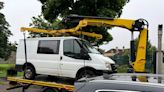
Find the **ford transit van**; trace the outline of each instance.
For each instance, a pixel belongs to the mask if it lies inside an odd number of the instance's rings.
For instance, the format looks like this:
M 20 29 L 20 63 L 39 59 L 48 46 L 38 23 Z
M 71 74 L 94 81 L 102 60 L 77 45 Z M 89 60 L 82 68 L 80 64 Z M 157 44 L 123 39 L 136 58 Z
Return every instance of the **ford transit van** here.
M 55 76 L 65 77 L 77 79 L 84 77 L 90 77 L 94 76 L 101 75 L 104 73 L 111 73 L 115 71 L 115 62 L 111 59 L 107 57 L 104 56 L 86 41 L 75 37 L 44 37 L 40 38 L 27 38 L 26 41 L 27 62 L 26 63 L 24 40 L 20 40 L 17 50 L 16 57 L 16 68 L 19 70 L 24 70 L 25 76 L 25 78 L 30 79 L 34 79 L 37 74 L 39 74 Z

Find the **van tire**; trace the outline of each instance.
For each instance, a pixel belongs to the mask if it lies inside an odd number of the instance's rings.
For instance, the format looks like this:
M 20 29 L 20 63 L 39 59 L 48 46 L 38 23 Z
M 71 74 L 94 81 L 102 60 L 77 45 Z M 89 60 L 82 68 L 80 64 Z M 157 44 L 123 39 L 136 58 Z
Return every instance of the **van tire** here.
M 34 67 L 30 65 L 27 65 L 24 69 L 24 78 L 27 79 L 35 79 L 35 75 L 36 75 Z
M 89 78 L 97 76 L 96 75 L 96 73 L 94 71 L 90 70 L 87 69 L 86 71 L 85 69 L 81 71 L 78 75 L 76 79 L 78 80 L 79 79 L 84 77 Z
M 45 87 L 45 89 L 44 87 L 42 92 L 60 92 L 58 88 Z

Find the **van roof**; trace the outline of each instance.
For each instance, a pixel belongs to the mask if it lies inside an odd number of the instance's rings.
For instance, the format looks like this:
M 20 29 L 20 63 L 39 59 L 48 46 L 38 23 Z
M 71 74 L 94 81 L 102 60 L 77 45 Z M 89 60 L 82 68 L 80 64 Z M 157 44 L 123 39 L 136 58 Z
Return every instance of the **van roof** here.
M 79 39 L 79 38 L 71 36 L 66 36 L 68 37 L 43 37 L 31 38 L 27 38 L 27 40 L 55 40 L 68 39 Z M 23 40 L 22 38 L 21 40 Z

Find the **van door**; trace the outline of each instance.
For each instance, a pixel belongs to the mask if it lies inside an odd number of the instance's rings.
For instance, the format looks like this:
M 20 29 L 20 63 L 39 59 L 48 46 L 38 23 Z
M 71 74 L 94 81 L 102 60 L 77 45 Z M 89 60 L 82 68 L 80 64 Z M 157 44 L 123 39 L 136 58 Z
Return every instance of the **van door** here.
M 39 74 L 53 75 L 58 76 L 59 74 L 59 64 L 60 58 L 59 53 L 60 55 L 59 50 L 59 48 L 60 40 L 39 40 L 38 44 L 37 53 L 37 58 L 35 66 L 38 68 L 36 68 Z
M 64 40 L 63 43 L 63 56 L 60 63 L 60 70 L 61 76 L 74 78 L 76 74 L 77 71 L 82 67 L 84 67 L 84 60 L 81 56 L 81 47 L 77 40 L 75 39 L 67 39 L 69 40 Z M 87 59 L 86 62 L 88 61 Z

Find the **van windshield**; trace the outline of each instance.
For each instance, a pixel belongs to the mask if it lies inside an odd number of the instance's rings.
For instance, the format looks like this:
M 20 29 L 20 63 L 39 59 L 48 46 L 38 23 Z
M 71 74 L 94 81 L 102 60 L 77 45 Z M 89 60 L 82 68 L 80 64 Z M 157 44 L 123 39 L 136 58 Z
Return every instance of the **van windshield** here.
M 80 43 L 83 47 L 85 49 L 90 53 L 100 54 L 100 52 L 91 45 L 88 41 L 84 40 L 78 40 L 79 43 L 80 41 Z

